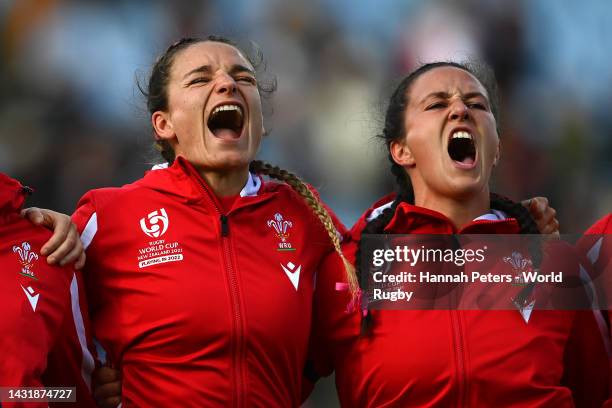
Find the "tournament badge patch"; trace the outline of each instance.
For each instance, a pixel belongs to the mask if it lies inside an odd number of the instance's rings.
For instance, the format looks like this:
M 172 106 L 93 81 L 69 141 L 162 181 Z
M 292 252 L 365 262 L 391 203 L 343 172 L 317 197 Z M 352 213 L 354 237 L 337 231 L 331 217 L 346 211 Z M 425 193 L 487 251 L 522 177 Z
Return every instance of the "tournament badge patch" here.
M 290 221 L 285 219 L 280 213 L 276 213 L 273 217 L 274 218 L 267 221 L 267 226 L 274 230 L 275 236 L 279 239 L 277 251 L 294 251 L 297 249 L 294 248 L 289 240 L 290 234 L 289 230 L 293 227 L 293 223 Z
M 145 235 L 154 239 L 147 243 L 147 245 L 138 249 L 138 254 L 137 258 L 139 268 L 143 268 L 154 265 L 171 262 L 183 261 L 183 251 L 178 241 L 169 242 L 162 238 L 168 230 L 170 223 L 169 217 L 165 209 L 161 208 L 148 214 L 140 219 L 139 224 L 141 229 Z
M 36 280 L 38 280 L 32 269 L 34 262 L 38 260 L 39 258 L 38 254 L 31 250 L 31 246 L 28 242 L 24 242 L 19 246 L 13 246 L 13 252 L 18 254 L 19 260 L 21 267 L 20 275 Z

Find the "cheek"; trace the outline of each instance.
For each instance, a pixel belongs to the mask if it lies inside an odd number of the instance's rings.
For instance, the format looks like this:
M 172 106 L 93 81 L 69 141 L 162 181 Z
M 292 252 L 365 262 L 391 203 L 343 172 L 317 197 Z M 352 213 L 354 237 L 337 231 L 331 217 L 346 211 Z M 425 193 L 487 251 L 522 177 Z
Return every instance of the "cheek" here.
M 421 129 L 414 128 L 413 132 L 406 138 L 406 144 L 417 162 L 422 166 L 426 166 L 432 162 L 431 157 L 439 150 L 438 145 L 431 137 L 431 133 L 428 129 L 420 128 Z
M 263 115 L 261 103 L 258 99 L 255 103 L 254 101 L 250 106 L 251 106 L 251 117 L 250 119 L 252 128 L 256 129 L 263 128 Z

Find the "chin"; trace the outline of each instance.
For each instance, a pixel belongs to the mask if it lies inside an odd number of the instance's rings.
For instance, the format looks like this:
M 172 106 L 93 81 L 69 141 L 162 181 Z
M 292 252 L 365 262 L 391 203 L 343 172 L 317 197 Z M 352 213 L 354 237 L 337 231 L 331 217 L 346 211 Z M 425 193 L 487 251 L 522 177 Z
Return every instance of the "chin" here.
M 241 169 L 245 167 L 248 167 L 252 159 L 251 157 L 243 154 L 227 154 L 222 157 L 218 158 L 210 167 L 220 170 L 232 170 Z
M 454 183 L 450 189 L 449 195 L 455 197 L 462 199 L 468 199 L 473 198 L 478 195 L 484 192 L 487 186 L 478 181 L 472 180 L 458 183 Z

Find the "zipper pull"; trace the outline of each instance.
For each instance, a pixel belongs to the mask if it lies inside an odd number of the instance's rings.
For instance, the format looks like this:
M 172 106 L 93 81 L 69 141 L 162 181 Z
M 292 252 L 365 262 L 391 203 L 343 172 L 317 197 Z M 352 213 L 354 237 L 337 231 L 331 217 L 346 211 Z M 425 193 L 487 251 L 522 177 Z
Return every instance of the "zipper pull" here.
M 221 233 L 223 237 L 228 236 L 229 232 L 228 216 L 222 214 L 220 215 L 221 227 Z

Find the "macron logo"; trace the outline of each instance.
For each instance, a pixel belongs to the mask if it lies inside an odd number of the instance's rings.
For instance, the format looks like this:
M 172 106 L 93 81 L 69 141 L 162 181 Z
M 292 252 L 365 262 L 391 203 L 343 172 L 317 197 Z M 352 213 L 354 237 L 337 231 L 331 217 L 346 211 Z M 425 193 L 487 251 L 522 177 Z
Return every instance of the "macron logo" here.
M 34 312 L 36 309 L 37 303 L 39 299 L 39 294 L 34 295 L 34 289 L 30 286 L 27 287 L 27 289 L 22 286 L 21 286 L 29 301 Z
M 301 265 L 296 267 L 292 262 L 289 262 L 286 266 L 281 264 L 282 269 L 289 278 L 291 282 L 297 291 L 298 289 L 300 270 L 301 272 Z

